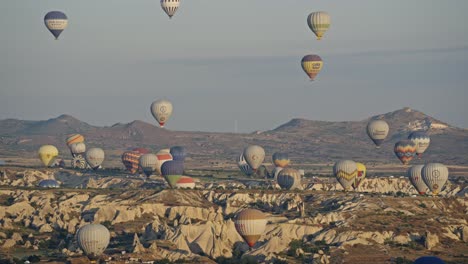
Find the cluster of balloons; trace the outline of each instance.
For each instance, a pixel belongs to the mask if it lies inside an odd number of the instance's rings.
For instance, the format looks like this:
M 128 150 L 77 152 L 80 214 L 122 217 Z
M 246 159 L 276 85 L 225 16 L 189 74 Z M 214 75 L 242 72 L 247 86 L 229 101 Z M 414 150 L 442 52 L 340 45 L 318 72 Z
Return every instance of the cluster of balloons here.
M 440 163 L 429 163 L 424 165 L 415 165 L 409 168 L 407 172 L 407 176 L 412 184 L 418 192 L 419 194 L 423 195 L 427 193 L 431 192 L 432 195 L 436 195 L 440 192 L 447 181 L 449 175 L 448 168 L 444 165 Z
M 72 163 L 72 167 L 75 168 L 84 169 L 88 166 L 87 165 L 85 158 L 86 147 L 85 143 L 85 139 L 83 135 L 79 134 L 72 134 L 67 137 L 66 142 L 67 145 L 70 150 L 71 154 L 73 158 Z

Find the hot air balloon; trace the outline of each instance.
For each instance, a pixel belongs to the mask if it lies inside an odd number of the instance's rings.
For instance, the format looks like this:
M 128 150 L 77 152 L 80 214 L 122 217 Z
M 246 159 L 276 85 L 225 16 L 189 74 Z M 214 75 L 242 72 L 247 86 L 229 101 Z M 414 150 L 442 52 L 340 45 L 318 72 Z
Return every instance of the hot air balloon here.
M 81 143 L 85 141 L 84 136 L 80 134 L 72 134 L 68 136 L 67 135 L 66 142 L 67 146 L 69 146 L 75 143 Z
M 290 161 L 289 157 L 287 153 L 283 153 L 277 152 L 272 155 L 273 164 L 274 163 L 276 167 L 281 167 L 283 168 L 289 165 Z
M 307 22 L 309 27 L 314 33 L 317 37 L 317 40 L 320 40 L 325 32 L 329 29 L 331 21 L 329 14 L 325 12 L 321 11 L 317 12 L 314 12 L 308 15 Z
M 279 174 L 283 169 L 282 167 L 281 167 L 276 167 L 272 170 L 271 175 L 276 182 Z
M 156 155 L 158 159 L 158 163 L 156 167 L 156 171 L 157 171 L 159 175 L 163 175 L 161 173 L 161 166 L 167 161 L 173 160 L 172 156 L 169 152 L 169 149 L 161 149 Z
M 90 167 L 94 170 L 96 170 L 100 167 L 104 160 L 105 156 L 105 155 L 104 151 L 100 148 L 91 148 L 86 152 L 85 157 L 86 161 Z
M 161 6 L 164 11 L 171 19 L 173 15 L 174 15 L 178 8 L 180 4 L 180 0 L 160 0 Z
M 161 173 L 163 177 L 164 177 L 171 188 L 175 188 L 176 186 L 177 181 L 182 177 L 184 170 L 184 162 L 182 161 L 177 161 L 173 160 L 171 161 L 166 161 L 161 167 Z
M 243 153 L 241 153 L 237 161 L 238 166 L 241 171 L 247 176 L 251 176 L 254 172 L 252 168 L 250 166 L 246 161 L 243 155 Z
M 353 184 L 358 172 L 357 168 L 357 164 L 354 161 L 350 160 L 341 160 L 337 162 L 336 162 L 333 169 L 334 174 L 340 184 L 341 184 L 345 191 L 349 189 L 352 185 Z
M 49 12 L 45 15 L 44 20 L 45 25 L 50 32 L 54 35 L 55 39 L 58 39 L 59 36 L 66 27 L 67 27 L 68 23 L 68 19 L 66 15 L 62 12 L 58 11 L 52 11 L 50 12 Z
M 254 171 L 256 171 L 263 162 L 265 156 L 265 152 L 263 148 L 257 145 L 251 145 L 244 149 L 243 155 L 246 161 L 253 170 Z
M 44 188 L 59 188 L 60 186 L 60 185 L 56 180 L 52 179 L 43 179 L 45 180 L 41 180 L 38 184 L 39 187 Z
M 183 176 L 176 182 L 175 187 L 181 189 L 194 189 L 195 187 L 195 182 L 193 178 L 185 176 Z
M 186 151 L 184 147 L 180 146 L 175 146 L 170 148 L 170 153 L 172 156 L 173 160 L 179 160 L 184 161 L 186 156 Z
M 74 156 L 72 160 L 72 166 L 73 168 L 84 169 L 87 167 L 87 163 L 85 158 L 84 158 L 83 154 L 79 154 Z
M 414 131 L 416 132 L 412 132 L 409 136 L 408 139 L 412 141 L 416 144 L 416 153 L 420 158 L 422 155 L 426 150 L 429 146 L 430 142 L 430 138 L 429 136 L 426 132 L 420 131 Z
M 109 243 L 110 239 L 110 234 L 107 228 L 100 224 L 88 224 L 81 227 L 77 232 L 77 241 L 79 246 L 87 257 L 92 261 L 97 260 L 107 247 Z
M 366 176 L 366 168 L 364 164 L 357 162 L 356 161 L 357 169 L 357 174 L 353 183 L 352 182 L 352 187 L 355 189 L 357 189 Z
M 139 164 L 146 176 L 148 177 L 153 174 L 158 164 L 158 159 L 156 155 L 152 154 L 143 154 L 145 155 L 141 155 L 139 159 Z
M 422 178 L 424 182 L 432 193 L 434 195 L 438 195 L 438 193 L 442 190 L 448 179 L 449 173 L 448 168 L 444 165 L 440 163 L 428 163 L 423 167 L 421 172 L 422 176 Z
M 173 110 L 173 108 L 172 103 L 166 100 L 157 100 L 151 104 L 151 112 L 153 116 L 157 121 L 159 123 L 162 128 L 165 124 L 171 115 Z
M 397 142 L 394 147 L 394 152 L 395 154 L 400 160 L 404 165 L 408 165 L 411 160 L 413 159 L 416 154 L 416 144 L 409 140 L 402 140 L 398 142 Z
M 239 212 L 236 216 L 234 220 L 235 227 L 237 231 L 242 237 L 249 246 L 251 249 L 261 236 L 265 230 L 267 222 L 266 215 L 262 212 L 258 210 L 254 209 L 244 209 Z
M 441 259 L 435 256 L 422 256 L 424 257 L 419 257 L 419 258 L 415 260 L 413 264 L 445 264 L 445 262 Z
M 372 120 L 368 123 L 367 128 L 367 133 L 369 137 L 370 137 L 377 147 L 378 149 L 387 136 L 389 131 L 389 125 L 383 120 Z
M 86 147 L 85 143 L 81 142 L 77 142 L 79 143 L 73 143 L 70 145 L 69 146 L 71 152 L 73 156 L 76 156 L 78 154 L 82 154 L 86 152 Z
M 46 167 L 50 167 L 54 162 L 59 153 L 57 148 L 55 146 L 51 145 L 44 145 L 39 148 L 38 153 L 39 157 L 42 162 Z
M 301 65 L 304 71 L 309 77 L 312 82 L 321 70 L 323 65 L 323 62 L 320 56 L 316 55 L 307 55 L 302 58 Z
M 138 171 L 139 167 L 139 159 L 142 154 L 136 151 L 127 151 L 123 153 L 121 157 L 122 161 L 126 168 L 131 174 L 135 174 Z
M 290 168 L 284 168 L 284 169 L 280 171 L 277 177 L 277 181 L 281 188 L 284 189 L 290 190 L 297 189 L 302 189 L 301 182 L 301 174 L 298 170 Z
M 424 195 L 427 191 L 428 187 L 427 186 L 422 178 L 422 169 L 425 165 L 415 165 L 411 167 L 407 170 L 407 175 L 410 181 L 415 188 L 418 192 L 419 194 Z

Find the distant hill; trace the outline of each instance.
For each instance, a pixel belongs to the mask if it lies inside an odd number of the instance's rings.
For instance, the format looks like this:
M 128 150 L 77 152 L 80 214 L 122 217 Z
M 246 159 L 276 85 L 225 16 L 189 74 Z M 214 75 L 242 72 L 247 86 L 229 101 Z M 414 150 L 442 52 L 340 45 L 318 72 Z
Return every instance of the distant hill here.
M 65 156 L 69 154 L 64 142 L 67 135 L 73 133 L 80 133 L 84 135 L 88 146 L 98 146 L 118 156 L 123 150 L 134 147 L 145 147 L 155 151 L 175 145 L 181 145 L 186 147 L 192 159 L 205 161 L 214 160 L 232 162 L 247 144 L 257 144 L 263 146 L 267 153 L 266 161 L 270 162 L 272 154 L 277 151 L 286 151 L 296 163 L 311 162 L 332 162 L 344 158 L 382 163 L 398 163 L 393 153 L 393 146 L 397 140 L 406 138 L 411 131 L 423 129 L 429 132 L 432 142 L 422 161 L 438 161 L 450 164 L 468 164 L 468 130 L 455 127 L 410 108 L 405 108 L 393 112 L 371 117 L 361 121 L 334 122 L 294 119 L 272 130 L 248 134 L 172 131 L 141 121 L 136 121 L 126 124 L 119 123 L 109 127 L 92 126 L 69 115 L 64 115 L 44 121 L 27 121 L 12 119 L 0 120 L 0 156 L 15 156 L 24 155 L 35 156 L 35 151 L 42 144 L 55 144 Z M 382 118 L 390 124 L 389 137 L 380 149 L 376 149 L 366 133 L 366 127 L 368 120 Z

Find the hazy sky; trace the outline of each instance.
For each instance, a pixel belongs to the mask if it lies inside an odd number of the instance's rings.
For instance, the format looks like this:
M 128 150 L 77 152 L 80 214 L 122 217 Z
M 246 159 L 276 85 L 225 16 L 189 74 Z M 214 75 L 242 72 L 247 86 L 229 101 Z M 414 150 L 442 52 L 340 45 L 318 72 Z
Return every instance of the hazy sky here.
M 372 115 L 391 111 L 408 106 L 460 127 L 468 128 L 468 16 L 468 0 L 392 0 L 327 1 L 293 0 L 184 0 L 172 20 L 168 19 L 157 0 L 40 0 L 17 0 L 0 2 L 0 119 L 11 118 L 42 120 L 66 113 L 93 125 L 109 125 L 138 119 L 156 124 L 149 111 L 151 102 L 160 98 L 172 100 L 175 112 L 167 124 L 167 128 L 176 130 L 233 131 L 237 119 L 239 132 L 271 129 L 294 118 L 304 118 L 316 120 L 361 120 Z M 322 41 L 316 41 L 306 22 L 308 13 L 321 10 L 328 11 L 332 18 L 332 25 Z M 44 26 L 43 16 L 52 9 L 65 12 L 69 19 L 69 25 L 57 42 Z M 324 67 L 315 82 L 310 82 L 300 67 L 300 58 L 309 53 L 319 54 L 325 62 Z

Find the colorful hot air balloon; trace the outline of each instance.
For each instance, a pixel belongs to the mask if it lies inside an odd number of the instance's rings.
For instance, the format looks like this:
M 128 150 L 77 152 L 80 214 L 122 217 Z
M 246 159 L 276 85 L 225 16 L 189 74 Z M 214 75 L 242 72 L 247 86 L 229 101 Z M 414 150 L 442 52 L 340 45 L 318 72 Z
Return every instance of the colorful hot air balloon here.
M 259 239 L 265 230 L 267 222 L 266 215 L 262 212 L 258 210 L 254 209 L 244 209 L 237 214 L 234 220 L 235 227 L 237 231 L 242 237 L 251 249 L 255 244 Z
M 432 193 L 434 195 L 438 195 L 438 193 L 442 190 L 448 179 L 449 173 L 448 168 L 444 165 L 440 163 L 428 163 L 421 169 L 422 178 L 424 182 Z
M 156 155 L 158 159 L 158 162 L 156 167 L 156 171 L 157 171 L 159 175 L 163 175 L 161 173 L 161 167 L 164 163 L 168 161 L 173 160 L 172 156 L 169 152 L 169 149 L 161 149 Z
M 170 148 L 170 153 L 172 156 L 173 160 L 179 160 L 184 161 L 186 156 L 186 151 L 184 147 L 180 146 L 175 146 Z
M 424 257 L 419 257 L 419 258 L 415 260 L 413 264 L 445 264 L 445 262 L 441 259 L 435 256 L 422 256 Z
M 271 178 L 272 176 L 274 180 L 277 181 L 279 173 L 284 169 L 281 167 L 276 167 L 272 170 L 271 174 Z
M 85 155 L 85 158 L 88 164 L 93 170 L 97 170 L 100 167 L 104 160 L 105 156 L 105 155 L 104 151 L 100 148 L 92 148 L 88 150 Z
M 323 65 L 323 62 L 320 56 L 316 55 L 307 55 L 303 57 L 301 61 L 301 65 L 304 71 L 309 77 L 312 82 L 321 70 Z
M 42 162 L 46 167 L 50 167 L 54 162 L 59 153 L 57 148 L 55 146 L 51 145 L 44 145 L 39 148 L 38 153 L 39 157 Z
M 290 168 L 283 168 L 279 173 L 277 177 L 277 181 L 281 188 L 284 189 L 291 190 L 298 189 L 302 189 L 301 182 L 301 174 L 298 170 Z
M 164 177 L 171 188 L 175 188 L 176 186 L 177 181 L 182 177 L 184 170 L 184 162 L 182 161 L 177 161 L 173 160 L 171 161 L 166 161 L 161 167 L 161 173 L 163 177 Z
M 369 137 L 370 137 L 377 147 L 378 149 L 387 136 L 389 131 L 389 125 L 383 120 L 372 120 L 368 123 L 367 128 L 367 133 Z
M 337 162 L 336 162 L 333 169 L 334 174 L 340 184 L 341 184 L 345 191 L 349 189 L 352 185 L 353 184 L 358 172 L 357 164 L 354 161 L 350 160 L 341 160 Z
M 72 160 L 72 168 L 85 169 L 87 167 L 87 163 L 85 158 L 84 155 L 86 154 L 77 154 L 79 155 L 75 155 Z
M 54 35 L 55 39 L 58 39 L 59 36 L 66 27 L 67 27 L 68 23 L 68 19 L 66 15 L 62 12 L 58 11 L 52 11 L 50 12 L 49 12 L 45 15 L 44 20 L 45 25 L 50 32 Z
M 142 154 L 136 151 L 127 151 L 123 153 L 121 157 L 122 161 L 126 168 L 130 173 L 130 174 L 134 174 L 138 171 L 139 167 L 139 159 Z
M 193 178 L 185 176 L 183 176 L 176 182 L 175 187 L 181 189 L 194 189 L 195 187 L 195 182 Z
M 92 261 L 97 260 L 107 247 L 110 241 L 110 234 L 107 228 L 100 224 L 88 224 L 81 227 L 77 232 L 77 241 L 79 246 L 87 257 Z
M 156 166 L 159 164 L 157 156 L 153 154 L 144 154 L 140 156 L 139 160 L 139 164 L 146 176 L 148 177 L 153 174 L 156 169 Z
M 161 6 L 164 11 L 171 19 L 179 7 L 180 5 L 180 0 L 160 0 Z
M 410 181 L 415 188 L 418 192 L 419 194 L 424 195 L 427 191 L 428 188 L 424 181 L 422 177 L 422 169 L 425 165 L 415 165 L 411 167 L 407 170 L 407 175 Z
M 357 162 L 356 161 L 357 169 L 357 174 L 353 183 L 352 184 L 353 189 L 357 189 L 366 176 L 366 168 L 364 164 Z
M 263 162 L 265 156 L 265 152 L 263 148 L 257 145 L 251 145 L 244 149 L 243 155 L 246 161 L 253 170 L 254 171 L 256 171 Z
M 60 186 L 60 185 L 56 180 L 52 179 L 43 179 L 45 180 L 41 180 L 38 184 L 38 187 L 45 188 L 59 188 Z
M 317 37 L 317 40 L 320 40 L 325 32 L 329 29 L 331 21 L 329 14 L 325 12 L 321 11 L 317 12 L 314 12 L 308 15 L 307 22 L 309 27 L 314 33 Z
M 409 140 L 402 140 L 398 142 L 397 142 L 394 147 L 394 152 L 395 154 L 400 160 L 404 165 L 408 165 L 411 160 L 413 159 L 416 154 L 416 144 Z
M 85 139 L 83 135 L 79 134 L 72 134 L 68 136 L 67 135 L 66 142 L 67 146 L 69 146 L 75 143 L 81 143 L 85 141 Z
M 287 153 L 283 153 L 277 152 L 272 155 L 273 163 L 274 163 L 276 167 L 281 167 L 283 168 L 289 165 L 290 161 L 289 157 Z
M 157 121 L 159 123 L 162 128 L 165 124 L 171 115 L 173 110 L 173 108 L 172 103 L 166 100 L 157 100 L 151 104 L 151 112 L 153 116 Z
M 409 136 L 408 139 L 412 141 L 416 144 L 416 153 L 420 158 L 422 155 L 426 150 L 429 146 L 430 142 L 430 138 L 428 134 L 426 132 L 422 131 L 414 131 L 416 132 L 412 132 Z
M 254 172 L 252 168 L 250 166 L 246 161 L 243 155 L 243 153 L 241 153 L 237 161 L 238 166 L 241 171 L 247 176 L 251 176 Z

